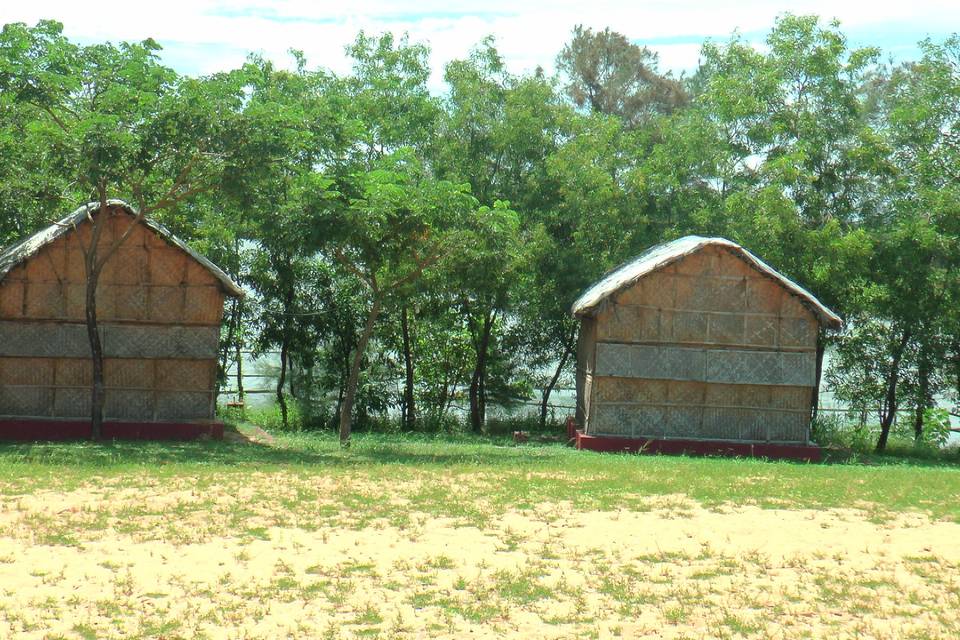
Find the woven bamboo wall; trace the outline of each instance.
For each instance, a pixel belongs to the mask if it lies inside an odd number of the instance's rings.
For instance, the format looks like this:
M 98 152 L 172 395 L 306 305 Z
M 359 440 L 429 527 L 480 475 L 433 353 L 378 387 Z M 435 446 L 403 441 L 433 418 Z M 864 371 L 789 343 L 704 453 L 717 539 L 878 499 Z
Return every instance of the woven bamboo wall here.
M 147 421 L 175 421 L 213 418 L 217 349 L 224 296 L 220 282 L 191 256 L 140 224 L 106 265 L 97 289 L 98 317 L 105 357 L 106 413 L 108 419 Z M 91 226 L 87 224 L 59 238 L 13 269 L 0 284 L 0 416 L 78 418 L 88 416 L 90 408 L 90 353 L 84 321 L 85 277 L 82 246 L 89 245 Z M 106 247 L 129 226 L 132 217 L 122 213 L 111 216 L 104 229 L 100 247 Z
M 586 433 L 638 437 L 720 439 L 774 442 L 806 442 L 809 438 L 809 419 L 815 373 L 815 355 L 818 325 L 814 314 L 796 297 L 728 251 L 719 247 L 707 247 L 639 280 L 636 284 L 614 295 L 592 321 L 590 331 L 595 337 L 582 340 L 581 350 L 592 341 L 591 365 L 578 373 L 578 392 L 582 387 Z

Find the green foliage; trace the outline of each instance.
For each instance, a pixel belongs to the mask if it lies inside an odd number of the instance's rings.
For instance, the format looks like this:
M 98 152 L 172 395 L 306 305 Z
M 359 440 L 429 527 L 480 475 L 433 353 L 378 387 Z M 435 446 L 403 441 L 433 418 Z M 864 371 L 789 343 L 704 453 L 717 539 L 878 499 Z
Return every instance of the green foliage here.
M 557 65 L 568 81 L 565 91 L 577 106 L 608 115 L 616 115 L 628 126 L 638 126 L 655 114 L 668 113 L 685 104 L 688 98 L 681 84 L 667 75 L 657 73 L 657 54 L 632 43 L 624 36 L 607 28 L 597 32 L 578 24 L 573 30 L 571 39 L 557 57 Z
M 890 68 L 875 47 L 852 48 L 837 23 L 788 13 L 777 19 L 760 49 L 740 36 L 704 44 L 697 72 L 681 81 L 659 73 L 655 54 L 613 31 L 577 27 L 558 56 L 558 75 L 509 73 L 492 36 L 444 69 L 445 92 L 430 94 L 430 48 L 404 36 L 359 34 L 347 50 L 353 66 L 344 76 L 311 67 L 297 51 L 290 71 L 254 55 L 240 69 L 206 78 L 184 78 L 161 64 L 157 42 L 83 45 L 69 41 L 56 21 L 4 26 L 0 44 L 0 242 L 20 236 L 103 191 L 159 216 L 244 284 L 251 296 L 227 311 L 221 349 L 223 371 L 245 351 L 280 353 L 277 401 L 290 429 L 319 428 L 345 413 L 363 428 L 387 428 L 402 409 L 402 429 L 458 431 L 464 410 L 473 429 L 500 429 L 487 404 L 506 407 L 539 394 L 546 406 L 554 386 L 570 386 L 577 324 L 569 317 L 569 305 L 596 277 L 654 244 L 690 233 L 721 235 L 741 243 L 842 314 L 847 326 L 828 341 L 826 384 L 851 409 L 856 428 L 817 423 L 822 437 L 862 451 L 866 440 L 942 444 L 945 424 L 937 403 L 960 395 L 960 36 L 921 43 L 922 59 Z

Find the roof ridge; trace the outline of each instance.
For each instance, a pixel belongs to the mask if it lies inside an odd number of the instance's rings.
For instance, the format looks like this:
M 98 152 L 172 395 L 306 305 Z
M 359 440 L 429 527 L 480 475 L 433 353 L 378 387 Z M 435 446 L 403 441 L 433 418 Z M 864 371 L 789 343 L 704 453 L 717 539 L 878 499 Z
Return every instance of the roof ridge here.
M 774 269 L 742 246 L 726 238 L 689 235 L 657 244 L 608 272 L 582 293 L 572 305 L 571 312 L 574 316 L 592 316 L 606 299 L 648 275 L 708 246 L 722 246 L 732 250 L 758 270 L 777 281 L 780 285 L 812 306 L 815 314 L 822 323 L 833 328 L 839 328 L 842 324 L 840 317 L 824 305 L 810 292 Z
M 36 255 L 39 251 L 61 237 L 87 219 L 89 214 L 102 208 L 99 202 L 88 202 L 57 221 L 0 250 L 0 282 L 16 266 Z M 139 219 L 142 223 L 170 244 L 183 251 L 200 264 L 223 285 L 225 291 L 230 295 L 241 298 L 244 294 L 242 288 L 233 281 L 230 276 L 208 259 L 191 248 L 187 243 L 179 238 L 163 225 L 145 214 Z M 110 207 L 121 208 L 131 215 L 138 215 L 137 210 L 125 201 L 118 199 L 110 199 L 105 203 Z

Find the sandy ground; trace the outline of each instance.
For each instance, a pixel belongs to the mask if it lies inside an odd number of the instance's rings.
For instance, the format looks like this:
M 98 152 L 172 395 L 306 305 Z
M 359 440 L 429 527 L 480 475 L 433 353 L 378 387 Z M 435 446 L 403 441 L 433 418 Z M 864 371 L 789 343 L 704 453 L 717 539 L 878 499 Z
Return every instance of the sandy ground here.
M 54 517 L 94 510 L 101 495 L 86 490 L 26 497 L 0 507 L 0 638 L 288 638 L 465 638 L 527 637 L 531 638 L 636 637 L 679 638 L 954 638 L 960 636 L 960 525 L 909 514 L 872 522 L 860 511 L 769 510 L 733 506 L 707 510 L 681 496 L 656 499 L 648 512 L 579 512 L 564 503 L 495 517 L 482 529 L 452 521 L 417 516 L 402 528 L 378 521 L 357 531 L 338 527 L 264 527 L 254 536 L 225 536 L 183 544 L 136 534 L 157 524 L 155 516 L 136 517 L 60 546 L 42 536 Z M 178 495 L 157 488 L 154 496 L 138 491 L 139 500 L 175 505 Z

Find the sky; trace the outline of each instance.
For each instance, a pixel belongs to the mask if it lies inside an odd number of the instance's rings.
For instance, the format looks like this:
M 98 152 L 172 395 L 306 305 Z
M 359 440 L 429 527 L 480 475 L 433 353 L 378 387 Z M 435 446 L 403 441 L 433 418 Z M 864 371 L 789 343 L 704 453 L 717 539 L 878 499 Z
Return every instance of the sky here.
M 523 74 L 539 66 L 552 72 L 555 58 L 577 23 L 596 29 L 608 27 L 659 53 L 661 70 L 688 74 L 696 68 L 701 44 L 707 39 L 724 42 L 735 31 L 759 46 L 778 15 L 786 11 L 838 19 L 852 46 L 880 46 L 885 57 L 898 61 L 918 58 L 917 42 L 926 37 L 939 41 L 960 29 L 960 0 L 870 0 L 797 0 L 793 1 L 717 0 L 630 1 L 626 0 L 484 0 L 467 2 L 451 0 L 387 1 L 259 0 L 0 0 L 0 22 L 34 22 L 45 17 L 64 22 L 66 36 L 83 43 L 153 38 L 163 46 L 163 62 L 184 74 L 197 75 L 238 67 L 250 52 L 256 52 L 284 66 L 292 66 L 289 48 L 304 50 L 309 64 L 345 74 L 350 68 L 343 49 L 359 31 L 408 33 L 411 39 L 431 46 L 432 89 L 442 91 L 442 69 L 448 61 L 462 57 L 485 36 L 493 34 L 510 71 Z

